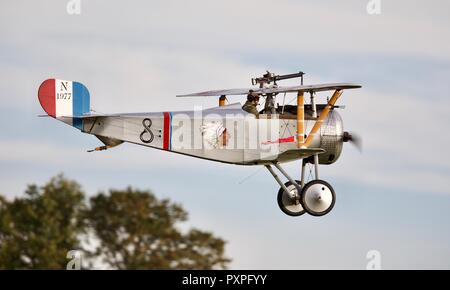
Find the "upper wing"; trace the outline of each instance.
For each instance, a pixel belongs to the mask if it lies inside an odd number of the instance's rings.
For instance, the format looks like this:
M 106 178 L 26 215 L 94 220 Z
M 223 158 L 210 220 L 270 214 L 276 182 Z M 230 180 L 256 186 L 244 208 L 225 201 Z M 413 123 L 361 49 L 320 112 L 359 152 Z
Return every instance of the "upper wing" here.
M 248 94 L 251 89 L 254 93 L 263 94 L 272 93 L 295 92 L 301 91 L 308 92 L 314 92 L 334 90 L 350 89 L 361 88 L 361 85 L 354 84 L 348 83 L 335 83 L 333 84 L 321 84 L 315 85 L 293 86 L 284 86 L 264 88 L 242 88 L 238 89 L 218 90 L 208 91 L 189 94 L 181 95 L 177 95 L 177 97 L 188 97 L 199 96 L 203 97 L 208 96 L 235 95 L 244 95 Z
M 256 88 L 237 88 L 237 89 L 217 90 L 207 91 L 189 94 L 182 95 L 178 95 L 175 97 L 187 97 L 198 96 L 202 97 L 211 96 L 232 95 L 244 95 L 248 94 L 250 90 L 255 91 L 253 92 L 258 92 L 262 89 Z

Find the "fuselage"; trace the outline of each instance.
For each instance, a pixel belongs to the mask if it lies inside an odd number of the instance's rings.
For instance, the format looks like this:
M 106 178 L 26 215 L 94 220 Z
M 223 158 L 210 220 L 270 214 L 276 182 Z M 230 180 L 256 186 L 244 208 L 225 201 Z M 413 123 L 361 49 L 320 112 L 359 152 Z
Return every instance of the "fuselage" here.
M 281 153 L 297 148 L 296 132 L 297 128 L 296 115 L 288 112 L 270 115 L 260 114 L 258 118 L 242 110 L 241 105 L 237 103 L 226 106 L 217 107 L 204 110 L 194 111 L 119 114 L 87 118 L 83 120 L 82 131 L 86 133 L 96 135 L 105 143 L 122 141 L 210 160 L 241 165 L 254 165 L 270 163 L 274 161 L 285 162 L 301 158 L 295 155 L 285 156 Z M 311 147 L 324 149 L 325 153 L 319 154 L 319 162 L 323 164 L 331 164 L 338 159 L 342 149 L 343 126 L 341 117 L 336 110 L 332 110 L 311 143 Z M 305 120 L 305 132 L 309 132 L 315 121 L 306 109 Z

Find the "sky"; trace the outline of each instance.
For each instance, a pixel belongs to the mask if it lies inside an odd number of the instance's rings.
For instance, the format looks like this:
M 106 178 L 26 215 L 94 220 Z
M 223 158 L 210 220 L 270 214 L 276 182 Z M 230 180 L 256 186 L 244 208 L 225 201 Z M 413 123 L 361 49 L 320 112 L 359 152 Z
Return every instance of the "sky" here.
M 369 260 L 366 255 L 371 250 L 379 251 L 383 269 L 450 269 L 450 158 L 447 152 L 450 99 L 450 25 L 448 1 L 432 1 L 380 0 L 380 14 L 368 14 L 366 0 L 326 1 L 210 1 L 150 1 L 116 2 L 101 0 L 81 0 L 80 14 L 68 14 L 66 0 L 3 0 L 0 5 L 0 193 L 10 198 L 21 196 L 28 183 L 42 184 L 60 172 L 80 183 L 89 195 L 112 188 L 133 187 L 152 190 L 157 196 L 181 203 L 190 214 L 189 226 L 210 230 L 227 241 L 226 254 L 233 259 L 232 269 L 365 269 Z M 320 166 L 320 177 L 333 185 L 337 195 L 336 205 L 328 215 L 319 218 L 305 215 L 295 218 L 285 216 L 278 208 L 276 201 L 278 185 L 264 168 L 221 164 L 127 144 L 104 152 L 90 153 L 85 151 L 101 145 L 97 139 L 49 118 L 38 118 L 43 112 L 37 99 L 37 90 L 42 81 L 52 77 L 82 82 L 90 91 L 92 108 L 101 113 L 191 110 L 195 104 L 207 108 L 217 105 L 217 100 L 208 98 L 174 98 L 178 94 L 207 90 L 250 86 L 250 78 L 261 75 L 266 69 L 281 74 L 305 71 L 305 83 L 349 82 L 362 84 L 362 89 L 346 91 L 338 102 L 346 108 L 338 112 L 343 116 L 345 129 L 362 135 L 364 148 L 362 154 L 347 143 L 340 159 L 332 166 Z M 292 162 L 284 166 L 292 176 L 300 175 L 300 163 Z M 241 101 L 233 96 L 230 101 Z

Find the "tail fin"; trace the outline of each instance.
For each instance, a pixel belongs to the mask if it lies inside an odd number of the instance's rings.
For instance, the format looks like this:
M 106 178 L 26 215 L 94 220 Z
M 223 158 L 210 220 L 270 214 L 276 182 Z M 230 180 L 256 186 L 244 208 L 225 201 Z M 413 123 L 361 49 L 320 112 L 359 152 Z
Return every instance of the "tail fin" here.
M 62 121 L 81 130 L 83 129 L 83 121 L 81 117 L 86 113 L 90 113 L 90 97 L 88 89 L 82 84 L 78 82 L 55 79 L 47 79 L 39 86 L 38 95 L 39 101 L 42 107 L 47 114 L 52 117 Z

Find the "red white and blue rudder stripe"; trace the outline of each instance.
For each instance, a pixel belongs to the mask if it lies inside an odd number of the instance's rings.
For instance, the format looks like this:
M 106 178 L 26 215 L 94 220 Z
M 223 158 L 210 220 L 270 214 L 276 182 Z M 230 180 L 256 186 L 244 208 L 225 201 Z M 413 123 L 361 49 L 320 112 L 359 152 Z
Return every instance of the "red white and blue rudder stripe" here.
M 38 96 L 41 106 L 48 115 L 58 119 L 81 130 L 83 129 L 83 121 L 82 116 L 90 111 L 90 97 L 89 92 L 85 86 L 78 82 L 55 79 L 47 79 L 39 86 Z

